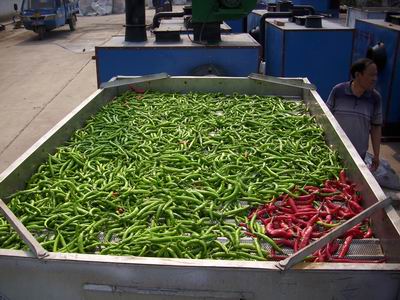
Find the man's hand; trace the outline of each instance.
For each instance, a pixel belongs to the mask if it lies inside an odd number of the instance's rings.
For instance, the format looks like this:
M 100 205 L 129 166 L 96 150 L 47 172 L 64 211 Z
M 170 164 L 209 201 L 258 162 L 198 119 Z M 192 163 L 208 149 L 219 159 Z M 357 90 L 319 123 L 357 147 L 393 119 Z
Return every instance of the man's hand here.
M 379 162 L 379 157 L 374 156 L 372 159 L 372 162 L 369 168 L 371 172 L 372 172 L 376 171 L 379 166 L 380 160 Z
M 380 148 L 381 134 L 381 126 L 377 125 L 373 125 L 371 128 L 371 137 L 372 145 L 374 156 L 372 160 L 372 165 L 371 163 L 370 169 L 372 172 L 376 171 L 379 165 Z

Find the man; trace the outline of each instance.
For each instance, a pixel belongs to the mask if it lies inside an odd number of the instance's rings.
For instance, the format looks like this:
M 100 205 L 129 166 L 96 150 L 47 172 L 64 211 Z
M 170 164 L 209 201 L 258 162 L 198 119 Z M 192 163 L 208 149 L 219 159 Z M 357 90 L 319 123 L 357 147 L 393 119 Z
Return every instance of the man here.
M 370 168 L 372 172 L 378 168 L 379 162 L 382 118 L 382 102 L 380 94 L 374 89 L 377 79 L 378 72 L 376 64 L 370 59 L 365 58 L 356 61 L 351 67 L 351 71 L 352 80 L 349 82 L 340 83 L 333 88 L 326 103 L 329 108 L 355 147 L 362 159 L 364 159 L 368 149 L 369 135 L 371 133 L 371 138 L 374 157 Z

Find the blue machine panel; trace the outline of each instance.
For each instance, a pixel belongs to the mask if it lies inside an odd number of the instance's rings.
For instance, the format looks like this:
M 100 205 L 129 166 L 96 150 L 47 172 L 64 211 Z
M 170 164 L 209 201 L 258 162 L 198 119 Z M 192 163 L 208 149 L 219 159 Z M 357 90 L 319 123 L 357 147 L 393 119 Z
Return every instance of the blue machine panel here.
M 391 24 L 381 20 L 356 20 L 355 27 L 356 30 L 354 46 L 353 61 L 366 56 L 368 49 L 380 42 L 384 43 L 386 49 L 387 61 L 384 69 L 379 72 L 378 76 L 377 89 L 382 94 L 384 120 L 386 127 L 395 126 L 399 129 L 398 136 L 400 133 L 400 26 Z
M 260 20 L 262 15 L 268 11 L 264 9 L 260 10 L 253 10 L 247 17 L 247 31 L 249 32 L 251 32 L 249 31 L 259 26 Z
M 362 8 L 354 7 L 348 7 L 347 10 L 346 22 L 346 26 L 354 28 L 355 26 L 356 19 L 378 19 L 382 20 L 385 19 L 386 13 L 389 11 L 395 11 L 400 12 L 400 8 L 390 7 L 360 7 Z
M 265 50 L 266 70 L 266 74 L 274 76 L 283 77 L 285 76 L 283 67 L 284 61 L 284 35 L 280 33 L 280 29 L 274 26 L 267 26 L 265 33 Z
M 223 21 L 230 27 L 231 27 L 232 33 L 242 33 L 246 32 L 246 18 L 239 18 L 241 19 L 227 20 Z
M 274 20 L 268 19 L 265 39 L 266 59 L 266 75 L 289 77 L 307 77 L 311 82 L 317 86 L 317 89 L 322 98 L 326 101 L 332 88 L 337 84 L 344 81 L 349 80 L 349 71 L 351 64 L 353 36 L 353 30 L 328 21 L 323 20 L 323 28 L 317 29 L 306 28 L 287 21 L 283 19 L 279 19 L 280 22 L 284 22 L 284 26 L 279 26 L 274 23 Z
M 178 43 L 156 43 L 153 39 L 140 43 L 130 43 L 124 42 L 124 37 L 120 36 L 114 37 L 103 46 L 96 47 L 97 78 L 99 86 L 102 82 L 108 81 L 113 77 L 118 75 L 133 76 L 137 76 L 165 72 L 171 75 L 182 76 L 193 75 L 193 71 L 199 66 L 211 64 L 218 68 L 225 76 L 247 76 L 251 73 L 258 72 L 260 60 L 260 45 L 247 34 L 233 34 L 231 35 L 222 35 L 222 41 L 217 45 L 211 46 L 207 46 L 194 43 L 189 39 L 187 35 L 181 35 L 182 40 Z

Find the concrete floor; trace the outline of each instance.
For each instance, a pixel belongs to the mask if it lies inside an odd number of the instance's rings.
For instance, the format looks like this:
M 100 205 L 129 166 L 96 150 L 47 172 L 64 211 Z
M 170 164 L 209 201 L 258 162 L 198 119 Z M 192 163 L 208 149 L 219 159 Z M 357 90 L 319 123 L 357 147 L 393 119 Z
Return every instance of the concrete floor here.
M 95 62 L 92 58 L 95 45 L 100 45 L 104 43 L 113 35 L 124 32 L 124 15 L 110 15 L 112 16 L 78 17 L 78 29 L 74 32 L 70 32 L 67 25 L 51 32 L 44 40 L 40 41 L 35 33 L 22 29 L 14 29 L 10 26 L 4 31 L 0 32 L 0 122 L 1 133 L 0 138 L 0 174 L 5 169 L 69 112 L 97 89 L 96 82 L 96 71 Z M 400 175 L 400 143 L 382 144 L 382 158 L 388 160 L 395 171 Z M 147 23 L 150 24 L 155 10 L 150 8 L 146 13 Z M 175 10 L 181 10 L 181 7 L 174 7 Z
M 9 26 L 6 31 L 0 32 L 0 126 L 1 130 L 0 141 L 0 173 L 69 112 L 97 89 L 95 62 L 92 58 L 95 45 L 101 45 L 111 37 L 123 30 L 124 15 L 110 15 L 112 16 L 79 17 L 77 31 L 69 32 L 69 27 L 65 26 L 48 33 L 47 37 L 41 41 L 34 32 L 23 29 L 12 30 Z

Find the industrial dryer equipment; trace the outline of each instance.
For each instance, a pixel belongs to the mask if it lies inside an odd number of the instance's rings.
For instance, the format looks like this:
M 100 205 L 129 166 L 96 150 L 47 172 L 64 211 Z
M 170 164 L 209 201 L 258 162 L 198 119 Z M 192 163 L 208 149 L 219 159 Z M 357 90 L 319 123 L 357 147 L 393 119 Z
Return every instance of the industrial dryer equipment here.
M 36 189 L 25 190 L 32 198 L 15 203 L 26 211 L 20 220 L 8 213 L 8 220 L 1 219 L 1 243 L 4 244 L 4 229 L 10 221 L 28 246 L 16 251 L 10 244 L 0 249 L 0 299 L 51 299 L 122 300 L 227 299 L 258 300 L 269 298 L 274 299 L 315 299 L 390 300 L 399 298 L 400 274 L 399 232 L 400 217 L 385 195 L 316 91 L 311 89 L 306 79 L 282 79 L 278 82 L 268 81 L 258 74 L 247 77 L 183 76 L 157 78 L 151 77 L 119 78 L 109 83 L 108 87 L 97 90 L 50 130 L 0 175 L 0 198 L 10 205 L 10 195 L 27 187 L 33 175 L 49 188 L 48 194 L 41 194 L 51 201 L 35 210 L 30 203 L 39 196 Z M 182 99 L 198 93 L 216 93 L 228 96 L 230 101 L 236 101 L 234 95 L 246 94 L 255 101 L 240 100 L 241 105 L 248 105 L 248 111 L 239 111 L 240 115 L 251 116 L 267 96 L 280 96 L 292 105 L 306 105 L 310 115 L 303 116 L 316 122 L 324 133 L 321 143 L 338 152 L 349 177 L 363 195 L 364 212 L 379 207 L 371 217 L 374 238 L 353 240 L 343 262 L 303 262 L 282 271 L 282 262 L 268 259 L 264 261 L 237 259 L 205 259 L 110 254 L 90 251 L 90 245 L 104 242 L 106 246 L 120 245 L 112 236 L 114 225 L 125 223 L 131 229 L 123 232 L 134 247 L 148 248 L 147 243 L 158 242 L 162 246 L 155 232 L 154 241 L 140 239 L 135 235 L 141 231 L 130 223 L 137 220 L 128 209 L 118 216 L 112 204 L 126 197 L 116 192 L 125 191 L 123 179 L 110 178 L 109 171 L 118 176 L 122 171 L 131 174 L 126 177 L 132 212 L 138 214 L 135 198 L 151 203 L 156 199 L 146 199 L 135 192 L 147 192 L 131 186 L 151 177 L 139 176 L 144 168 L 134 170 L 130 165 L 133 159 L 139 164 L 143 155 L 152 156 L 157 167 L 160 155 L 154 156 L 144 147 L 133 147 L 127 143 L 121 143 L 120 139 L 142 139 L 149 135 L 158 135 L 157 130 L 136 134 L 132 131 L 144 120 L 152 121 L 162 132 L 177 117 L 164 115 L 165 110 L 160 111 L 160 101 L 139 93 L 129 92 L 131 83 L 138 89 L 161 95 L 175 95 Z M 76 174 L 58 178 L 54 185 L 47 185 L 49 178 L 37 176 L 37 170 L 49 170 L 51 157 L 56 157 L 61 148 L 68 157 L 66 174 Z M 37 230 L 44 219 L 48 220 L 45 227 L 64 231 L 49 242 L 54 245 L 45 249 L 39 242 L 43 236 Z M 189 108 L 198 109 L 203 125 L 225 117 L 222 111 L 203 111 L 210 106 L 199 109 L 203 103 L 198 99 Z M 119 150 L 95 150 L 98 144 L 91 145 L 85 130 L 98 132 L 109 145 L 115 144 Z M 76 138 L 83 138 L 86 144 L 95 152 L 77 156 L 73 152 L 64 150 Z M 241 122 L 239 117 L 239 124 L 253 127 L 255 132 L 268 134 L 272 129 L 262 124 L 260 119 L 246 119 Z M 189 153 L 204 146 L 204 157 L 211 138 L 217 140 L 222 136 L 222 129 L 213 137 L 206 132 L 192 136 L 203 136 L 203 142 L 196 142 Z M 107 187 L 89 177 L 86 184 L 81 181 L 87 170 L 80 163 L 89 168 L 100 168 L 99 176 L 105 176 L 103 182 Z M 295 113 L 281 116 L 282 122 L 273 124 L 274 130 L 284 132 L 289 118 L 300 120 L 304 117 Z M 158 115 L 152 118 L 145 114 L 132 114 L 136 111 L 143 113 L 139 106 L 148 106 L 157 108 Z M 240 237 L 238 242 L 229 231 L 225 234 L 242 247 L 252 247 L 248 237 Z M 62 242 L 83 247 L 83 252 L 62 251 Z M 300 136 L 295 142 L 310 138 L 312 133 L 298 130 L 292 133 Z M 55 214 L 44 213 L 54 200 L 60 205 Z M 156 180 L 148 190 L 162 192 L 165 188 Z M 106 123 L 114 128 L 107 132 L 115 137 L 108 139 L 103 136 Z M 239 137 L 227 143 L 218 142 L 221 148 L 246 139 Z M 278 147 L 282 140 L 278 138 L 262 145 L 267 149 L 274 143 Z M 55 161 L 52 165 L 54 175 L 61 174 L 60 165 Z M 173 213 L 178 221 L 181 205 L 173 204 Z M 115 168 L 104 170 L 103 160 L 111 161 Z M 150 223 L 149 218 L 144 229 L 165 228 Z M 174 236 L 180 239 L 192 239 L 195 235 L 182 234 Z M 57 195 L 64 190 L 71 196 L 70 201 Z M 291 158 L 287 162 L 292 167 L 302 163 Z M 119 104 L 109 115 L 103 113 L 114 104 Z M 32 216 L 40 222 L 25 226 Z M 185 245 L 190 248 L 203 251 L 198 244 Z M 213 98 L 214 108 L 222 104 L 220 99 Z M 187 122 L 183 119 L 176 120 L 182 124 L 177 129 L 182 130 Z M 3 215 L 7 207 L 0 200 L 0 211 Z M 121 96 L 130 98 L 129 103 L 120 102 Z M 176 143 L 174 147 L 191 147 L 184 143 Z M 180 155 L 169 156 L 166 152 L 167 158 L 179 159 L 185 152 Z M 89 123 L 98 115 L 98 126 Z M 207 195 L 202 203 L 209 204 L 211 195 Z M 269 158 L 273 157 L 270 152 L 259 150 Z M 88 211 L 88 203 L 99 206 Z M 105 221 L 113 228 L 102 229 Z M 287 256 L 290 260 L 306 248 L 295 254 Z M 171 244 L 170 236 L 161 237 Z M 216 228 L 213 221 L 206 228 Z M 262 177 L 255 174 L 254 183 Z M 65 220 L 65 214 L 76 216 Z M 76 190 L 67 188 L 72 185 L 80 188 Z M 109 198 L 99 196 L 105 191 Z M 247 168 L 238 169 L 242 175 Z M 111 237 L 111 245 L 107 241 L 107 236 Z M 211 218 L 207 213 L 204 220 Z M 224 189 L 230 192 L 234 187 Z M 347 223 L 341 223 L 337 230 Z M 103 217 L 93 219 L 98 214 Z M 302 157 L 308 154 L 301 152 Z M 180 139 L 180 133 L 175 138 Z
M 265 75 L 281 77 L 306 77 L 315 85 L 322 98 L 326 101 L 332 88 L 339 83 L 348 80 L 351 63 L 354 29 L 346 27 L 326 19 L 321 16 L 312 14 L 313 10 L 308 7 L 302 11 L 276 12 L 270 12 L 263 10 L 255 10 L 248 16 L 248 27 L 254 27 L 258 22 L 260 30 L 251 31 L 252 35 L 258 38 L 263 48 L 262 53 L 262 60 L 265 64 Z
M 318 14 L 321 14 L 328 17 L 339 18 L 339 7 L 340 1 L 336 0 L 280 0 L 278 1 L 270 1 L 268 4 L 268 10 L 278 12 L 288 11 L 294 6 L 312 6 Z
M 113 77 L 119 75 L 142 75 L 165 72 L 171 75 L 205 75 L 246 76 L 253 72 L 258 72 L 260 57 L 260 46 L 248 33 L 221 35 L 221 23 L 225 20 L 245 17 L 255 6 L 257 0 L 243 0 L 239 1 L 193 0 L 192 5 L 192 12 L 191 21 L 193 28 L 193 34 L 186 32 L 181 34 L 169 32 L 171 40 L 163 38 L 160 40 L 156 37 L 146 33 L 144 0 L 128 0 L 126 8 L 126 36 L 115 36 L 103 45 L 96 47 L 96 57 L 98 85 L 109 80 Z
M 384 20 L 388 12 L 395 12 L 400 13 L 400 7 L 348 7 L 347 9 L 346 20 L 346 26 L 354 28 L 355 26 L 356 19 L 379 19 Z
M 364 57 L 368 57 L 374 60 L 378 66 L 378 79 L 376 88 L 380 93 L 382 97 L 382 109 L 384 122 L 383 131 L 383 135 L 386 139 L 391 138 L 399 138 L 400 134 L 400 15 L 393 14 L 389 13 L 385 20 L 356 20 L 355 25 L 355 36 L 353 56 L 353 61 Z
M 340 0 L 292 0 L 293 4 L 296 5 L 310 5 L 314 7 L 317 13 L 327 16 L 335 18 L 339 18 L 339 12 Z

